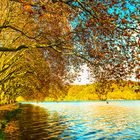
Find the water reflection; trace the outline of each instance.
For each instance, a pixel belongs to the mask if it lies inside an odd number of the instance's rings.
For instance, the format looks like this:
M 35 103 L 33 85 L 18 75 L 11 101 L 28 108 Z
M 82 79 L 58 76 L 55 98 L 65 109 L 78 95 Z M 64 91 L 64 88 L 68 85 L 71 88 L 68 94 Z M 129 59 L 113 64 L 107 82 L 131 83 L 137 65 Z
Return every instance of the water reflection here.
M 54 114 L 48 114 L 50 113 L 42 108 L 36 106 L 28 105 L 23 105 L 22 108 L 24 111 L 19 116 L 20 135 L 20 140 L 34 140 L 51 139 L 57 139 L 58 135 L 62 133 L 66 126 L 64 125 L 60 125 L 61 118 L 58 116 L 57 112 L 52 113 Z
M 140 106 L 139 108 L 140 101 L 135 102 L 112 102 L 108 104 L 101 102 L 92 102 L 66 103 L 67 102 L 60 103 L 40 103 L 31 105 L 27 104 L 24 104 L 20 107 L 23 109 L 22 113 L 17 116 L 16 122 L 16 126 L 18 131 L 15 133 L 5 135 L 8 140 L 44 140 L 48 139 L 53 140 L 61 139 L 68 140 L 68 139 L 73 140 L 92 140 L 99 139 L 104 140 L 102 139 L 109 140 L 114 139 L 118 140 L 127 139 L 140 139 L 140 134 L 139 136 L 140 128 Z

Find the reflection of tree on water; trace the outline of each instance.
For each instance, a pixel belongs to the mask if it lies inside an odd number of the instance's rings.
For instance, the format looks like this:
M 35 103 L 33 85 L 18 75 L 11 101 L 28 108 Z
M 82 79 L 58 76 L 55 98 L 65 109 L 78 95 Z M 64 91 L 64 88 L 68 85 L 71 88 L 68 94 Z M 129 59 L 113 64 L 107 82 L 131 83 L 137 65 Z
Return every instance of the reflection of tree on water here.
M 18 130 L 19 132 L 18 122 L 15 120 L 17 120 L 17 116 L 20 112 L 21 114 L 21 109 L 17 108 L 13 110 L 1 110 L 0 113 L 0 140 L 2 140 L 6 138 L 7 140 L 10 136 L 11 138 L 10 140 L 17 138 L 16 139 L 19 137 L 15 136 L 17 137 L 13 137 L 14 132 L 15 133 L 17 134 L 19 133 Z
M 66 125 L 62 125 L 60 124 L 61 118 L 60 119 L 57 113 L 54 113 L 50 115 L 47 111 L 42 108 L 30 105 L 24 105 L 22 106 L 23 112 L 19 115 L 18 116 L 19 134 L 12 134 L 14 135 L 9 138 L 16 136 L 19 136 L 19 139 L 22 140 L 40 140 L 44 138 L 57 139 L 58 135 L 62 133 L 66 127 Z
M 134 109 L 134 103 L 132 109 L 130 105 L 127 108 L 128 103 L 121 102 L 117 103 L 112 101 L 111 100 L 109 106 L 104 102 L 98 102 L 90 103 L 92 102 L 84 103 L 77 103 L 79 102 L 71 103 L 38 103 L 38 106 L 29 105 L 21 105 L 22 112 L 15 117 L 9 124 L 10 127 L 14 125 L 14 132 L 6 134 L 6 140 L 39 140 L 48 139 L 52 140 L 59 139 L 87 139 L 102 139 L 106 138 L 115 139 L 119 139 L 128 138 L 127 135 L 131 138 L 136 134 L 139 138 L 139 129 L 140 131 L 139 124 L 140 121 L 139 114 L 140 116 L 139 107 Z M 137 107 L 137 103 L 136 106 Z

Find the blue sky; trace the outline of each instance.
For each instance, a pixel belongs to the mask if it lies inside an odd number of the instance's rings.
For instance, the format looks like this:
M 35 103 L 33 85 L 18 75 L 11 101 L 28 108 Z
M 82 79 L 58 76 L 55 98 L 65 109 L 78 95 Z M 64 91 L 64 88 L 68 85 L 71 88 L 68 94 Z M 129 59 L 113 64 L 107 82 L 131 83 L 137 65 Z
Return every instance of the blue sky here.
M 132 19 L 131 14 L 140 15 L 140 4 L 139 0 L 122 0 L 117 4 L 113 5 L 112 7 L 108 7 L 108 13 L 111 15 L 118 15 L 118 21 L 119 21 L 123 18 L 128 19 L 126 20 L 131 21 Z M 72 27 L 74 28 L 79 24 L 79 20 L 85 22 L 87 20 L 88 20 L 86 16 L 87 15 L 85 11 L 83 12 L 77 17 L 72 21 L 71 22 Z M 78 3 L 74 2 L 73 5 L 78 6 Z

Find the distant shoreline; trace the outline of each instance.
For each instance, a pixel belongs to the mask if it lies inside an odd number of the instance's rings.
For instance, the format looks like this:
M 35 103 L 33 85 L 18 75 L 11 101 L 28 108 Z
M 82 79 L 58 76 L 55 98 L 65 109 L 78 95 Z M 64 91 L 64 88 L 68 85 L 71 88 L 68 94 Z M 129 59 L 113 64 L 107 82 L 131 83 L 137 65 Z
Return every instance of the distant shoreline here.
M 68 103 L 71 102 L 104 102 L 119 101 L 140 101 L 140 100 L 136 99 L 135 100 L 131 99 L 133 100 L 127 99 L 110 99 L 106 100 L 63 100 L 59 101 L 61 100 L 57 101 L 22 101 L 18 103 L 9 104 L 3 105 L 0 106 L 0 111 L 4 110 L 7 111 L 13 110 L 19 107 L 19 103 L 24 104 L 40 103 L 46 103 L 44 102 L 49 103 L 55 103 L 68 102 Z
M 135 99 L 135 100 L 121 99 L 109 99 L 107 100 L 63 100 L 59 101 L 61 100 L 57 101 L 25 101 L 21 102 L 21 104 L 24 103 L 22 104 L 35 103 L 46 103 L 44 102 L 49 103 L 53 103 L 66 102 L 105 102 L 109 101 L 107 102 L 116 101 L 140 101 L 140 100 Z

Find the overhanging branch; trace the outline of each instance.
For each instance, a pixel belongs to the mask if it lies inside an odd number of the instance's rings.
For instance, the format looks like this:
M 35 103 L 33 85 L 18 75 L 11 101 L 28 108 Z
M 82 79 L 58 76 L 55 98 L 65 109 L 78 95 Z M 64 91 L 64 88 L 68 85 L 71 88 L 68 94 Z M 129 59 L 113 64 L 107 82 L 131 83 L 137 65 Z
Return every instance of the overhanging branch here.
M 28 47 L 24 45 L 21 45 L 17 48 L 12 48 L 0 47 L 0 52 L 14 52 L 24 49 L 28 48 Z
M 10 25 L 2 25 L 4 26 L 0 26 L 0 31 L 3 29 L 9 28 L 20 33 L 26 37 L 30 39 L 32 39 L 36 40 L 37 36 L 33 37 L 34 36 L 30 36 L 25 33 L 21 30 L 17 28 Z
M 51 48 L 60 53 L 61 53 L 61 49 L 60 51 L 58 46 L 62 44 L 60 43 L 55 43 L 53 44 L 48 45 L 44 44 L 42 44 L 44 45 L 40 44 L 32 46 L 20 45 L 20 46 L 16 48 L 12 48 L 0 47 L 0 52 L 16 52 L 24 49 L 35 48 Z

